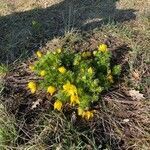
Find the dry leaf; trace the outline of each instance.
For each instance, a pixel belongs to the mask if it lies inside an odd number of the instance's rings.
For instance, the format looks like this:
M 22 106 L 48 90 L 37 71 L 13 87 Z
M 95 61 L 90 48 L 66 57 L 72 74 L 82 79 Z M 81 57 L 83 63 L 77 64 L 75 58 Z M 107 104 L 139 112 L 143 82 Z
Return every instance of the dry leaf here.
M 134 71 L 133 71 L 132 75 L 134 79 L 135 80 L 139 80 L 140 78 L 139 72 L 136 70 Z
M 40 99 L 36 100 L 38 101 L 33 102 L 32 107 L 31 105 L 31 109 L 33 109 L 37 107 L 37 106 L 41 104 L 39 103 L 43 101 Z
M 134 100 L 140 100 L 144 99 L 144 95 L 140 93 L 138 93 L 140 92 L 135 90 L 131 90 L 130 89 L 129 94 Z

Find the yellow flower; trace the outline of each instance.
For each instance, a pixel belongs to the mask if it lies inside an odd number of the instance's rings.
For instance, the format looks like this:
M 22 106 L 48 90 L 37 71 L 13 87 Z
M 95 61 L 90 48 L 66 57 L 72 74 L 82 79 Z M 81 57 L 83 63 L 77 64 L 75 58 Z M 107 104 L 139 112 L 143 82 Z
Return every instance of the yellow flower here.
M 36 84 L 36 83 L 32 81 L 28 83 L 27 87 L 30 89 L 31 93 L 35 93 L 36 91 L 36 87 L 37 89 Z
M 43 77 L 46 75 L 46 71 L 44 70 L 43 69 L 40 73 L 40 76 Z
M 76 94 L 77 96 L 77 89 L 75 85 L 71 84 L 70 83 L 69 81 L 68 83 L 67 83 L 64 85 L 63 86 L 64 91 L 67 93 L 69 94 L 67 95 L 71 95 L 69 96 Z
M 106 52 L 108 48 L 106 44 L 102 44 L 98 46 L 98 50 L 102 52 Z
M 92 119 L 94 115 L 93 112 L 94 111 L 84 111 L 82 114 L 82 118 L 86 118 L 84 119 L 88 120 Z
M 91 66 L 88 70 L 89 75 L 90 74 L 93 74 L 93 70 Z
M 54 104 L 54 111 L 56 108 L 59 112 L 62 108 L 62 102 L 60 100 L 56 100 L 56 102 Z
M 36 54 L 38 58 L 41 58 L 42 57 L 42 53 L 39 51 L 37 51 Z
M 63 67 L 59 67 L 58 70 L 60 73 L 64 74 L 66 71 L 65 67 L 61 66 Z
M 73 95 L 70 96 L 70 103 L 73 107 L 76 103 L 77 104 L 81 103 L 79 102 L 79 98 L 78 95 L 73 94 Z
M 61 48 L 57 48 L 59 49 L 56 49 L 57 53 L 61 53 L 62 49 L 61 51 Z
M 83 109 L 79 107 L 78 110 L 78 115 L 81 116 L 83 116 L 81 115 L 85 112 L 84 111 Z
M 90 57 L 91 56 L 91 52 L 83 52 L 82 55 L 82 57 L 87 58 L 85 57 Z
M 113 78 L 114 77 L 110 74 L 111 75 L 108 75 L 107 79 L 111 82 L 109 83 L 114 83 Z
M 56 88 L 52 86 L 49 86 L 47 90 L 47 93 L 50 93 L 52 96 L 56 90 Z
M 31 71 L 34 71 L 35 67 L 32 65 L 30 65 L 29 68 Z

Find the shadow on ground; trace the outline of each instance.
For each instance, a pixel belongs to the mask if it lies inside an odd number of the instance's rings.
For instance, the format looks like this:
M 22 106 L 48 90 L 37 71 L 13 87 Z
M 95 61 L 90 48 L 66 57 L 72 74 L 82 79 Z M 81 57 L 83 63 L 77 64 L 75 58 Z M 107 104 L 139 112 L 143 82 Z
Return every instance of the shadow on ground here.
M 61 2 L 44 9 L 39 8 L 28 11 L 16 13 L 9 15 L 0 17 L 0 63 L 10 63 L 19 58 L 24 58 L 32 54 L 36 50 L 44 46 L 46 42 L 54 38 L 54 37 L 58 37 L 63 36 L 67 32 L 73 29 L 83 31 L 87 31 L 92 30 L 106 23 L 110 20 L 113 20 L 117 22 L 122 22 L 132 20 L 136 17 L 134 13 L 135 11 L 131 9 L 121 10 L 116 8 L 116 3 L 118 0 L 65 0 Z

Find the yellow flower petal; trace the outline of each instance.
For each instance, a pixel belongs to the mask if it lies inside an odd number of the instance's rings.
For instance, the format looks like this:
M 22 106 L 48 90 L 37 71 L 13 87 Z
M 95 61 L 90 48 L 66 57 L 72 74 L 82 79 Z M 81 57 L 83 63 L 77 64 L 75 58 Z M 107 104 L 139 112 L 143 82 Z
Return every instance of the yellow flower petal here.
M 47 90 L 47 92 L 51 94 L 52 96 L 56 90 L 56 88 L 52 86 L 49 86 Z
M 87 111 L 85 117 L 88 121 L 89 120 L 91 115 L 91 112 L 89 111 Z
M 82 118 L 84 118 L 86 113 L 84 110 L 82 113 Z
M 70 96 L 70 103 L 73 107 L 75 104 L 79 104 L 79 99 L 77 95 L 74 94 Z
M 28 87 L 31 88 L 36 86 L 35 82 L 32 81 L 28 83 Z
M 44 70 L 43 69 L 40 73 L 40 76 L 43 77 L 46 75 L 46 71 Z
M 92 119 L 94 115 L 93 112 L 94 111 L 84 111 L 82 114 L 82 118 L 86 118 L 84 119 L 88 120 Z
M 108 48 L 106 44 L 102 44 L 98 46 L 98 50 L 102 52 L 106 52 Z
M 65 67 L 61 66 L 63 67 L 59 67 L 58 70 L 60 73 L 64 74 L 66 71 Z
M 92 111 L 86 111 L 84 117 L 86 120 L 89 120 L 93 118 L 93 116 L 94 116 Z
M 56 110 L 60 111 L 62 108 L 62 102 L 60 100 L 56 100 L 56 102 L 54 104 L 54 110 L 58 109 Z
M 35 93 L 36 91 L 36 87 L 37 89 L 36 84 L 36 83 L 32 81 L 28 83 L 27 87 L 30 89 L 31 93 Z
M 71 84 L 69 83 L 71 82 L 67 82 L 64 86 L 63 84 L 63 88 L 65 92 L 69 95 L 75 95 L 73 94 L 77 95 L 77 89 L 75 85 Z
M 36 92 L 36 88 L 31 88 L 33 89 L 30 89 L 32 94 L 34 94 Z
M 81 116 L 82 116 L 82 115 L 84 111 L 83 109 L 79 107 L 78 110 L 78 115 Z
M 37 51 L 36 54 L 38 58 L 41 58 L 42 57 L 42 53 L 39 51 Z

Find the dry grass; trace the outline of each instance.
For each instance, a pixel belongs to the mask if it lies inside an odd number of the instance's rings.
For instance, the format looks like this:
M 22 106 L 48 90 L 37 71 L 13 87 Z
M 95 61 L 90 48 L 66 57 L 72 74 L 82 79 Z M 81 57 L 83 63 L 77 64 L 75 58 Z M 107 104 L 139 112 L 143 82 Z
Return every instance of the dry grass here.
M 15 140 L 16 140 L 18 135 L 15 127 L 15 119 L 11 116 L 9 115 L 11 114 L 8 114 L 4 106 L 0 103 L 0 148 L 1 150 L 10 149 L 8 148 L 12 146 L 15 144 Z

